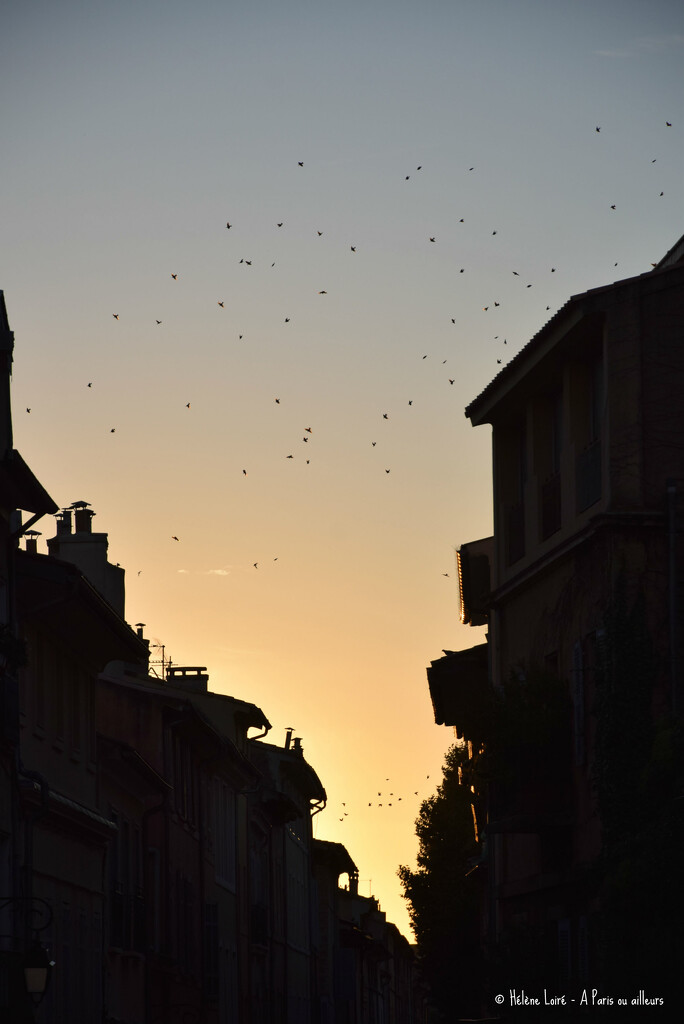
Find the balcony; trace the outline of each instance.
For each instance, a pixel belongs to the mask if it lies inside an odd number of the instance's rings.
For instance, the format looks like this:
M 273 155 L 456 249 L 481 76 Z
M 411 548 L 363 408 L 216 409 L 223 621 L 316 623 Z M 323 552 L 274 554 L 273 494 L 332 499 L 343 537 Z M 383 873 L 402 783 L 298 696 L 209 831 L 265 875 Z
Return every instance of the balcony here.
M 577 513 L 581 512 L 597 502 L 601 497 L 602 484 L 601 473 L 601 444 L 599 438 L 585 448 L 578 456 L 576 468 L 576 481 Z

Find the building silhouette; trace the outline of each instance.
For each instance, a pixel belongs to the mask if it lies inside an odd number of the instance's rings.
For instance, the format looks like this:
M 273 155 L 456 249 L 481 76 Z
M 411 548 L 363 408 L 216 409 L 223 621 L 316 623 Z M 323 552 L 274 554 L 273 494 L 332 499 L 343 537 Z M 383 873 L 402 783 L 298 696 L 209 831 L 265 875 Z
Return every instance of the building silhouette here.
M 82 499 L 60 510 L 12 446 L 10 383 L 13 338 L 0 292 L 0 1020 L 9 1024 L 99 1022 L 110 1024 L 367 1024 L 418 1024 L 426 1003 L 412 948 L 383 917 L 375 900 L 366 900 L 354 919 L 357 934 L 374 948 L 372 975 L 364 958 L 348 962 L 340 935 L 350 930 L 339 876 L 351 861 L 343 846 L 337 847 L 337 874 L 312 837 L 312 817 L 325 807 L 326 794 L 298 739 L 289 732 L 283 747 L 265 741 L 271 726 L 261 709 L 249 701 L 212 692 L 204 666 L 163 666 L 156 675 L 142 624 L 133 629 L 125 620 L 124 569 L 109 562 L 107 533 L 93 531 L 94 510 Z M 45 515 L 56 515 L 56 533 L 47 540 L 48 554 L 39 553 L 34 527 Z M 337 980 L 343 973 L 359 996 L 353 1003 L 341 998 Z M 26 980 L 42 970 L 41 984 Z
M 652 997 L 672 998 L 678 971 L 675 952 L 684 896 L 677 854 L 684 832 L 684 757 L 682 745 L 682 612 L 684 608 L 684 240 L 680 240 L 651 272 L 573 296 L 465 409 L 474 426 L 492 424 L 493 537 L 461 545 L 458 556 L 462 624 L 487 626 L 487 642 L 434 660 L 427 672 L 436 723 L 449 725 L 486 769 L 472 808 L 479 816 L 479 857 L 468 880 L 480 895 L 480 933 L 490 972 L 491 992 L 556 985 L 564 992 L 621 984 L 629 995 L 650 987 Z

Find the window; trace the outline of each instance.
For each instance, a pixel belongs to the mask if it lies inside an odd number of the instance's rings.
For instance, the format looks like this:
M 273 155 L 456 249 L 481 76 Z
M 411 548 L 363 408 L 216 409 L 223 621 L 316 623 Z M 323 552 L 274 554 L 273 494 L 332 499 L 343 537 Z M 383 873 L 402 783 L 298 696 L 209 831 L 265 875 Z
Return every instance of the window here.
M 235 793 L 225 782 L 217 778 L 214 782 L 215 856 L 215 870 L 217 879 L 234 891 L 236 882 L 235 871 L 236 860 L 235 851 L 236 836 L 235 817 Z
M 525 525 L 524 502 L 528 471 L 527 458 L 527 434 L 525 423 L 521 422 L 518 426 L 514 427 L 509 436 L 504 440 L 503 463 L 502 467 L 504 490 L 508 497 L 505 510 L 505 524 L 506 562 L 509 566 L 525 555 Z
M 585 445 L 579 453 L 577 461 L 576 478 L 577 512 L 584 511 L 599 500 L 602 492 L 601 465 L 601 429 L 604 399 L 604 377 L 602 356 L 598 356 L 587 368 L 585 419 L 583 430 Z

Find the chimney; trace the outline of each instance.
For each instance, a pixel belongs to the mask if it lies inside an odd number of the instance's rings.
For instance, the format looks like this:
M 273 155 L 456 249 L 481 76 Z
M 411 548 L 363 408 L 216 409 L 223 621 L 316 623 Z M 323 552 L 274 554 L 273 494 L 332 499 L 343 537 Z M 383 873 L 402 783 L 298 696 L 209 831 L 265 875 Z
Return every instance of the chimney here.
M 79 503 L 74 506 L 75 514 L 75 533 L 92 533 L 92 519 L 95 514 L 91 509 L 85 507 L 85 503 Z
M 37 554 L 37 537 L 41 535 L 40 531 L 32 530 L 27 530 L 24 535 L 26 538 L 26 545 L 25 549 L 28 554 Z
M 295 737 L 293 741 L 294 747 L 294 752 L 300 756 L 304 756 L 303 755 L 302 741 L 300 737 Z
M 57 527 L 56 536 L 47 540 L 49 555 L 74 564 L 123 620 L 125 613 L 124 570 L 119 566 L 110 564 L 107 558 L 108 537 L 106 533 L 92 533 L 92 519 L 95 514 L 86 501 L 77 501 L 57 514 Z M 72 517 L 75 521 L 75 529 L 72 533 Z
M 292 727 L 288 727 L 286 731 L 286 735 L 284 747 L 285 750 L 289 750 L 291 745 L 292 737 L 294 731 Z
M 206 693 L 208 688 L 208 681 L 209 677 L 207 672 L 206 667 L 193 667 L 173 666 L 169 665 L 166 672 L 166 682 L 172 685 L 188 690 L 199 693 Z
M 56 516 L 56 521 L 57 535 L 71 535 L 72 529 L 72 514 L 70 509 L 63 509 Z

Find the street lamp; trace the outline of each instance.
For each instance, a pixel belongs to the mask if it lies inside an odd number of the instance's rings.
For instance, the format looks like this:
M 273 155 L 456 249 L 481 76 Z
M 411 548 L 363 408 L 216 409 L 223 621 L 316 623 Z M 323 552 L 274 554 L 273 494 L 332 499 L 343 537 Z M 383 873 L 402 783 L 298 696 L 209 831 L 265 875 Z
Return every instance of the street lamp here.
M 47 951 L 36 940 L 23 957 L 23 969 L 26 991 L 35 1007 L 40 1005 L 47 989 L 50 977 L 51 969 L 55 964 L 48 959 Z

